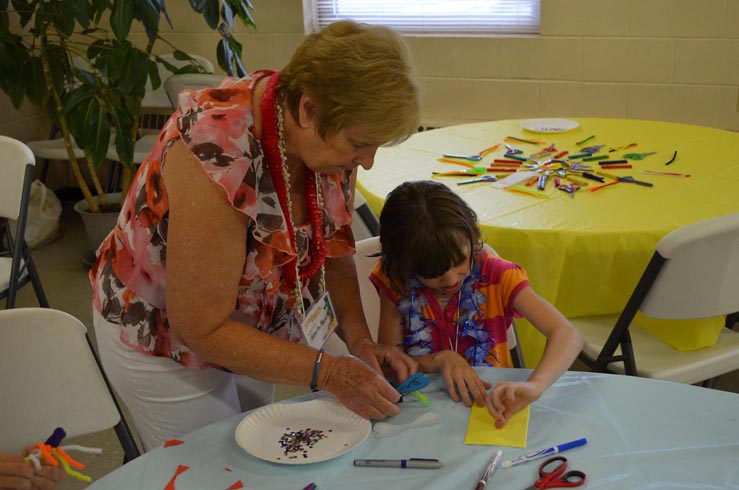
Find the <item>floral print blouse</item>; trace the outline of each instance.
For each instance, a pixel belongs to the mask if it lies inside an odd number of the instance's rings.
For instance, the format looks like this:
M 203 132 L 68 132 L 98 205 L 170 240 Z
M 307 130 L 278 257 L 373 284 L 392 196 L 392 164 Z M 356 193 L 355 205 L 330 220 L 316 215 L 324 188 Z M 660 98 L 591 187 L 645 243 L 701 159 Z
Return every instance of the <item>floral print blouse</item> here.
M 120 340 L 135 350 L 152 355 L 168 357 L 187 367 L 214 367 L 186 347 L 170 330 L 166 311 L 168 198 L 161 172 L 166 153 L 172 142 L 181 139 L 201 162 L 203 170 L 211 180 L 223 190 L 232 206 L 250 218 L 244 244 L 246 256 L 232 318 L 283 339 L 298 341 L 302 338 L 302 331 L 295 313 L 296 299 L 291 287 L 282 281 L 282 266 L 297 255 L 301 266 L 310 260 L 307 245 L 314 230 L 307 224 L 296 227 L 297 253 L 289 238 L 286 217 L 281 208 L 259 139 L 253 135 L 252 90 L 256 81 L 271 72 L 256 72 L 242 79 L 227 78 L 219 87 L 197 91 L 185 90 L 179 96 L 179 107 L 163 128 L 151 154 L 137 172 L 114 229 L 98 249 L 96 262 L 89 273 L 93 289 L 93 307 L 109 322 L 120 325 Z M 352 195 L 351 170 L 331 175 L 319 174 L 323 199 L 323 230 L 329 258 L 354 254 L 354 240 L 351 230 L 352 209 L 350 205 Z M 302 293 L 306 311 L 319 295 L 321 273 L 317 273 L 308 284 L 303 284 Z
M 381 260 L 371 273 L 370 279 L 380 294 L 384 295 L 398 307 L 404 332 L 404 349 L 410 356 L 417 357 L 445 350 L 457 351 L 473 366 L 511 367 L 507 343 L 507 329 L 515 317 L 521 316 L 512 306 L 517 294 L 529 284 L 526 272 L 519 266 L 491 254 L 483 248 L 474 259 L 470 275 L 464 280 L 459 293 L 451 298 L 446 307 L 442 308 L 431 289 L 423 285 L 418 278 L 412 277 L 409 285 L 402 286 L 398 282 L 393 289 L 388 278 L 381 270 Z

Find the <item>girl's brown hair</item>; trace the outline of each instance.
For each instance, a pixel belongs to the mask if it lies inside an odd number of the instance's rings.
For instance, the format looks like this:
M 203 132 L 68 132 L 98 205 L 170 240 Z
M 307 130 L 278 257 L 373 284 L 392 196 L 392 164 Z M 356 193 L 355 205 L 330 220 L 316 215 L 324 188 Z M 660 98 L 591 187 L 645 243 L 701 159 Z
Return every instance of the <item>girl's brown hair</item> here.
M 426 180 L 406 182 L 398 186 L 388 195 L 380 216 L 380 239 L 383 259 L 382 270 L 390 279 L 392 284 L 399 280 L 406 285 L 412 273 L 423 278 L 434 278 L 443 274 L 452 267 L 458 265 L 465 257 L 464 250 L 459 246 L 468 241 L 472 258 L 481 249 L 482 242 L 476 214 L 463 199 L 441 183 Z

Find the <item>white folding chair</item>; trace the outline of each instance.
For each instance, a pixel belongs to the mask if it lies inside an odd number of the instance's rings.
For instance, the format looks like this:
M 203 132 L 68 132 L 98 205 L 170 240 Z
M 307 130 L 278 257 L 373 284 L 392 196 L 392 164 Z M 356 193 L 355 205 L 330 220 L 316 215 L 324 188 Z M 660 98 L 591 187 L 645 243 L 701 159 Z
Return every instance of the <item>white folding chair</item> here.
M 18 289 L 31 282 L 40 306 L 48 307 L 48 303 L 36 268 L 32 258 L 31 252 L 24 239 L 35 161 L 33 153 L 24 143 L 8 137 L 0 136 L 0 219 L 4 222 L 9 252 L 10 256 L 0 256 L 0 299 L 6 298 L 6 309 L 14 308 Z M 17 220 L 17 225 L 14 230 L 10 220 Z
M 375 236 L 356 242 L 356 248 L 355 261 L 359 283 L 360 296 L 365 316 L 373 338 L 376 342 L 378 336 L 380 307 L 380 298 L 373 285 L 368 278 L 378 259 L 372 255 L 381 251 L 379 237 Z M 523 358 L 520 351 L 520 345 L 517 340 L 517 331 L 513 323 L 508 328 L 507 337 L 508 345 L 511 352 L 512 363 L 514 367 L 523 367 Z M 327 341 L 324 347 L 327 352 L 338 355 L 349 354 L 346 345 L 335 333 Z
M 379 236 L 380 230 L 380 225 L 377 217 L 369 206 L 366 200 L 359 190 L 355 190 L 354 199 L 354 207 L 355 219 L 352 220 L 352 227 L 356 238 L 357 232 L 355 231 L 360 231 L 362 235 L 368 237 Z
M 688 225 L 671 232 L 659 241 L 653 256 L 621 314 L 595 317 L 569 318 L 584 339 L 584 347 L 580 357 L 595 372 L 611 372 L 691 384 L 713 379 L 722 374 L 739 369 L 739 333 L 724 327 L 714 347 L 691 351 L 678 351 L 667 344 L 633 321 L 638 310 L 650 318 L 691 320 L 728 315 L 739 311 L 739 213 L 725 216 Z
M 0 311 L 0 383 L 0 451 L 16 453 L 29 444 L 45 440 L 58 427 L 63 428 L 69 438 L 114 427 L 124 452 L 124 463 L 137 457 L 140 453 L 94 352 L 85 327 L 78 319 L 64 312 L 46 308 L 20 308 Z
M 163 83 L 165 91 L 168 97 L 171 107 L 175 109 L 178 107 L 178 96 L 181 91 L 187 89 L 197 90 L 205 88 L 216 87 L 224 80 L 224 75 L 208 73 L 196 73 L 192 74 L 177 74 L 169 76 Z

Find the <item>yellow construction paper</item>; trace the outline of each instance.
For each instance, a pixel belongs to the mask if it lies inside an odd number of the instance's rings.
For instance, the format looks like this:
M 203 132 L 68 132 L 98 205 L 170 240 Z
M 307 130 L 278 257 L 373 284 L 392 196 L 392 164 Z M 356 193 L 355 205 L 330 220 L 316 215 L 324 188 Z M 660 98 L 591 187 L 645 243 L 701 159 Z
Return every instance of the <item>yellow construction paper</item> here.
M 495 421 L 488 411 L 486 407 L 479 407 L 475 405 L 471 408 L 468 426 L 464 442 L 465 444 L 474 445 L 489 445 L 515 447 L 522 448 L 526 447 L 528 427 L 530 412 L 530 406 L 512 416 L 508 422 L 504 427 L 499 429 L 495 427 Z

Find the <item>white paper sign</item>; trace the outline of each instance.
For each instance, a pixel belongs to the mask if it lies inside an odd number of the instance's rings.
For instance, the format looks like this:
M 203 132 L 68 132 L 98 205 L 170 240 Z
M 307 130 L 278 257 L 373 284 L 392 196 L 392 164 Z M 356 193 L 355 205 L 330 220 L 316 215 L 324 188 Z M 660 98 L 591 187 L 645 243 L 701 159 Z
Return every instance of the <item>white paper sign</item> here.
M 325 292 L 318 300 L 308 311 L 301 325 L 305 339 L 308 345 L 317 349 L 321 348 L 325 342 L 337 327 L 337 322 L 335 313 L 328 292 Z

